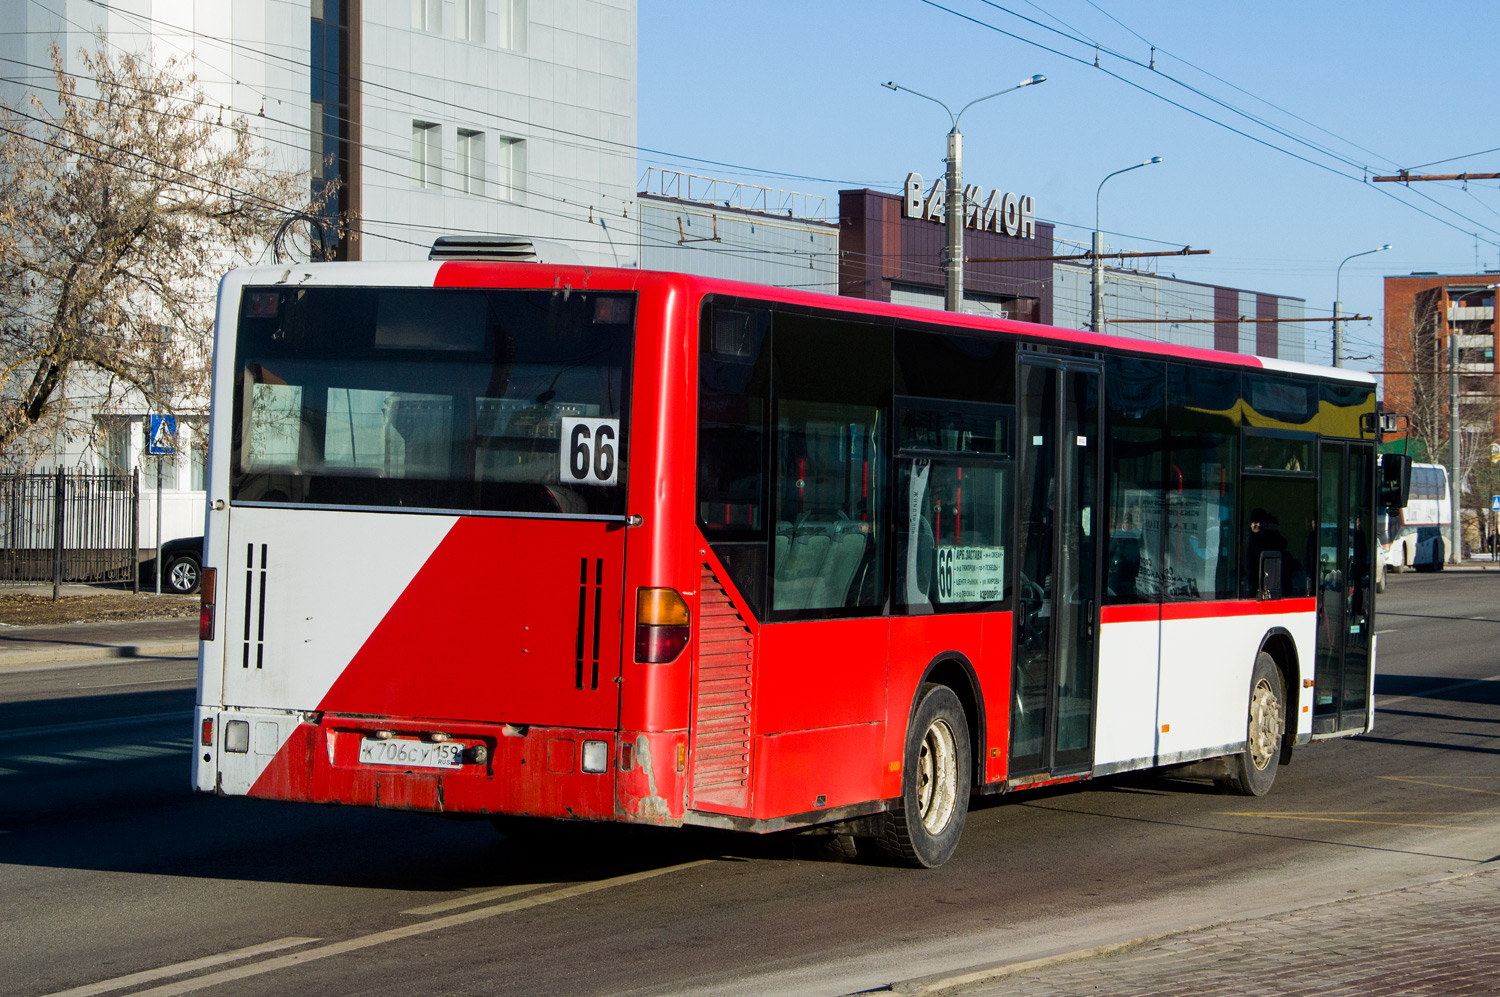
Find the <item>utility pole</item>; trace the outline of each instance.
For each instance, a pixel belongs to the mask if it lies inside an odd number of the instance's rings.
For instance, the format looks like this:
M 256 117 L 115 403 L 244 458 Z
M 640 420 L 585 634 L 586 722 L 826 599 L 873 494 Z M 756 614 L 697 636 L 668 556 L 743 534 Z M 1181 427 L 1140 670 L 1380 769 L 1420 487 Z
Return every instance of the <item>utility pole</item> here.
M 952 125 L 948 134 L 945 176 L 945 219 L 946 239 L 943 266 L 945 277 L 945 310 L 959 312 L 963 309 L 963 257 L 964 193 L 962 186 L 962 135 L 959 129 L 959 121 L 967 109 L 980 102 L 1028 86 L 1045 82 L 1046 76 L 1038 74 L 1021 81 L 1014 86 L 975 99 L 955 113 L 941 100 L 889 81 L 880 85 L 895 91 L 904 91 L 936 103 L 949 113 Z
M 1458 346 L 1459 338 L 1456 324 L 1449 322 L 1450 395 L 1450 443 L 1449 466 L 1451 511 L 1449 563 L 1457 564 L 1461 559 L 1461 484 L 1460 476 L 1461 425 L 1460 412 Z

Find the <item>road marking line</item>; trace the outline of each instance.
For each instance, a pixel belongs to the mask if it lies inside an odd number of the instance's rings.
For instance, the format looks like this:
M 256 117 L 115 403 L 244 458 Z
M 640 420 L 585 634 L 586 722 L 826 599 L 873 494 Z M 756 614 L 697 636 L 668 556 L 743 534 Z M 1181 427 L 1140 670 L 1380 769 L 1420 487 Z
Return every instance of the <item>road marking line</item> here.
M 1378 630 L 1373 632 L 1376 636 L 1381 635 L 1397 632 L 1400 630 L 1394 627 L 1393 629 Z
M 1274 820 L 1302 820 L 1312 822 L 1350 823 L 1389 826 L 1399 826 L 1428 829 L 1454 830 L 1453 825 L 1440 825 L 1395 821 L 1380 821 L 1330 817 L 1309 816 L 1290 814 L 1264 814 L 1253 812 L 1220 812 L 1221 815 L 1248 817 L 1262 817 Z
M 117 990 L 168 977 L 197 971 L 230 962 L 254 957 L 321 940 L 309 937 L 286 937 L 269 942 L 159 968 L 140 972 L 48 995 L 46 997 L 85 997 Z
M 536 883 L 532 884 L 517 884 L 487 890 L 400 912 L 409 915 L 424 915 L 440 913 L 450 910 L 471 906 L 491 900 L 556 886 L 556 883 Z
M 3 756 L 9 761 L 35 764 L 72 765 L 81 764 L 80 760 L 66 757 L 31 755 Z
M 586 894 L 712 863 L 714 858 L 696 861 L 569 887 L 548 893 L 454 914 L 424 922 L 386 930 L 251 964 L 134 993 L 130 997 L 170 997 L 283 969 L 455 926 Z
M 1441 782 L 1431 781 L 1438 779 L 1450 780 L 1455 779 L 1496 779 L 1500 777 L 1494 776 L 1429 776 L 1425 777 L 1413 776 L 1380 776 L 1379 778 L 1406 783 L 1430 786 L 1487 795 L 1500 795 L 1500 791 L 1481 789 L 1462 786 L 1454 786 Z

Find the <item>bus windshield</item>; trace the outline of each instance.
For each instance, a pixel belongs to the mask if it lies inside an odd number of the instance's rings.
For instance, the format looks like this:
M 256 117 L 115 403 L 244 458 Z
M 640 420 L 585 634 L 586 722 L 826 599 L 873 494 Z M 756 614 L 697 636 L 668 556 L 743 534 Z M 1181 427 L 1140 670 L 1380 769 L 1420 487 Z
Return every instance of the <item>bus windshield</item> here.
M 242 297 L 237 342 L 230 494 L 232 502 L 442 511 L 616 516 L 624 514 L 628 383 L 635 307 L 634 295 L 545 290 L 417 290 L 397 288 L 250 288 Z

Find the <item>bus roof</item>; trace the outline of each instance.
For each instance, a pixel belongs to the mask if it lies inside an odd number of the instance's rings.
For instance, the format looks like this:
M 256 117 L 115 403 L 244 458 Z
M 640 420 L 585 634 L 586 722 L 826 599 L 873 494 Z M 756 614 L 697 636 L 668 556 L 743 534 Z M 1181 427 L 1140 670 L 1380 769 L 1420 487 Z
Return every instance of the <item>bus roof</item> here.
M 1367 372 L 1063 328 L 1016 320 L 937 311 L 928 308 L 688 274 L 634 269 L 487 261 L 417 261 L 409 262 L 340 262 L 237 269 L 225 279 L 240 284 L 287 284 L 300 286 L 591 287 L 616 290 L 639 289 L 652 285 L 673 287 L 693 299 L 716 294 L 812 308 L 833 309 L 851 314 L 886 317 L 926 324 L 938 324 L 979 333 L 1001 333 L 1080 347 L 1270 371 L 1374 385 L 1375 377 Z

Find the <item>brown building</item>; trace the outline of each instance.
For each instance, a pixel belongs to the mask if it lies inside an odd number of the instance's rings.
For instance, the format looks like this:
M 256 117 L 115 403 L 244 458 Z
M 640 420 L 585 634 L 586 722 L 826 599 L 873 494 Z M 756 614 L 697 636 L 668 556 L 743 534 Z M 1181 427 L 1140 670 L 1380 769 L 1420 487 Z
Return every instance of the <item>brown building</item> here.
M 1453 276 L 1419 272 L 1403 277 L 1385 277 L 1385 410 L 1408 418 L 1412 435 L 1435 446 L 1449 436 L 1452 362 L 1456 359 L 1459 376 L 1459 403 L 1464 432 L 1476 435 L 1473 442 L 1485 452 L 1500 436 L 1500 377 L 1496 374 L 1495 353 L 1500 326 L 1496 321 L 1495 285 L 1500 282 L 1500 271 Z M 1457 357 L 1450 355 L 1456 338 Z

